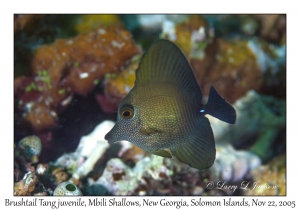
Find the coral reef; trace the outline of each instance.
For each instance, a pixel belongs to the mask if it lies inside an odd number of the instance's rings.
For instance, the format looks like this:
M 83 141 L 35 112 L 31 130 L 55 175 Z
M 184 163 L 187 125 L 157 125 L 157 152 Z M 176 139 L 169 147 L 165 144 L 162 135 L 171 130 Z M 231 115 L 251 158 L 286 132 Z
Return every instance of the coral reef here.
M 157 15 L 144 14 L 139 15 L 14 15 L 14 122 L 14 196 L 86 195 L 90 196 L 123 195 L 178 195 L 182 196 L 225 195 L 286 195 L 286 15 L 279 14 L 265 15 Z M 159 38 L 169 39 L 181 49 L 192 66 L 197 80 L 203 92 L 203 103 L 205 104 L 209 89 L 213 85 L 222 97 L 236 107 L 237 119 L 235 125 L 229 125 L 208 115 L 216 142 L 216 157 L 213 167 L 199 171 L 179 162 L 175 158 L 169 159 L 150 154 L 128 141 L 123 141 L 109 145 L 104 139 L 105 134 L 114 126 L 118 105 L 134 85 L 135 73 L 143 51 Z M 216 188 L 218 180 L 230 185 L 240 185 L 244 181 L 252 186 L 251 190 L 240 190 L 220 189 Z M 214 188 L 208 188 L 212 182 Z
M 64 168 L 60 167 L 56 167 L 58 168 L 53 168 L 52 172 L 51 169 L 47 171 L 50 176 L 50 178 L 51 182 L 55 185 L 59 185 L 59 184 L 68 180 L 69 176 L 67 172 Z
M 274 72 L 270 74 L 278 80 L 277 72 L 283 68 L 285 64 L 285 47 L 271 45 L 260 39 L 253 38 L 243 39 L 223 39 L 215 36 L 212 28 L 210 28 L 204 19 L 197 15 L 193 15 L 189 19 L 171 27 L 167 24 L 165 29 L 163 30 L 162 37 L 170 40 L 177 44 L 189 60 L 195 75 L 205 95 L 208 95 L 211 84 L 215 87 L 223 97 L 231 103 L 233 103 L 251 89 L 255 90 L 259 90 L 263 87 L 265 80 L 264 75 L 269 71 Z M 271 86 L 269 84 L 265 86 Z
M 122 66 L 136 54 L 140 53 L 140 48 L 134 44 L 130 33 L 121 27 L 101 27 L 94 31 L 83 35 L 79 35 L 73 39 L 59 40 L 55 41 L 52 45 L 39 47 L 36 51 L 32 63 L 33 72 L 36 76 L 40 71 L 47 70 L 51 81 L 51 85 L 55 87 L 63 83 L 68 83 L 67 87 L 71 88 L 73 92 L 84 95 L 88 93 L 93 86 L 96 79 L 100 79 L 107 73 L 115 73 L 119 71 Z
M 107 143 L 104 139 L 104 135 L 113 127 L 114 123 L 110 121 L 105 121 L 98 125 L 88 136 L 83 136 L 75 152 L 67 154 L 65 154 L 59 158 L 53 163 L 45 164 L 39 163 L 36 167 L 31 164 L 33 164 L 32 159 L 28 159 L 27 163 L 22 154 L 26 155 L 34 153 L 37 156 L 41 150 L 41 143 L 38 152 L 36 148 L 36 141 L 40 142 L 39 138 L 35 136 L 29 136 L 24 138 L 19 144 L 16 151 L 22 150 L 20 152 L 16 152 L 15 156 L 15 176 L 18 172 L 18 177 L 25 173 L 24 177 L 20 180 L 16 178 L 15 189 L 14 195 L 31 195 L 35 194 L 58 195 L 80 195 L 81 191 L 75 186 L 81 184 L 81 180 L 94 170 L 98 161 L 103 157 L 108 147 Z M 23 148 L 27 148 L 27 153 L 23 152 Z M 50 188 L 46 192 L 45 187 L 46 185 Z M 52 189 L 57 187 L 53 194 Z M 31 146 L 28 150 L 28 143 Z M 41 186 L 41 189 L 37 188 L 37 186 Z M 27 167 L 20 167 L 24 165 Z
M 247 177 L 248 173 L 252 170 L 260 166 L 261 162 L 260 158 L 256 155 L 249 151 L 240 150 L 235 150 L 230 144 L 222 143 L 218 142 L 216 146 L 216 159 L 214 164 L 210 170 L 213 170 L 212 174 L 216 175 L 215 180 L 220 180 L 233 183 L 237 183 Z
M 252 51 L 248 47 L 248 43 L 243 41 L 235 42 L 231 42 L 220 39 L 216 39 L 204 49 L 205 55 L 203 59 L 192 58 L 190 61 L 196 77 L 205 95 L 208 95 L 209 89 L 213 85 L 219 93 L 231 103 L 235 102 L 240 97 L 244 95 L 249 89 L 258 89 L 262 82 L 262 73 L 256 61 L 256 58 Z
M 280 14 L 268 14 L 270 15 L 260 14 L 262 15 L 257 15 L 255 16 L 258 20 L 261 26 L 259 32 L 261 37 L 267 40 L 272 42 L 276 42 L 281 44 L 285 43 L 286 35 L 286 15 Z
M 32 27 L 34 24 L 33 22 L 42 18 L 43 18 L 44 15 L 40 15 L 26 14 L 15 14 L 14 17 L 14 32 L 17 32 L 18 30 L 22 30 L 27 28 L 27 30 L 29 30 L 28 28 Z
M 208 25 L 204 18 L 198 15 L 193 15 L 188 18 L 176 24 L 176 23 L 172 21 L 168 21 L 164 22 L 162 34 L 161 33 L 162 38 L 168 39 L 173 42 L 182 50 L 186 57 L 194 56 L 203 58 L 203 51 L 213 36 L 213 31 L 209 29 Z
M 82 194 L 81 190 L 74 184 L 71 182 L 64 182 L 60 184 L 55 188 L 55 189 L 53 193 L 54 196 L 81 196 Z
M 77 23 L 75 27 L 79 34 L 80 33 L 86 33 L 94 30 L 98 28 L 100 27 L 98 26 L 107 26 L 120 25 L 122 24 L 120 19 L 119 15 L 109 14 L 92 14 L 86 15 L 82 15 L 78 18 Z
M 20 181 L 14 184 L 14 195 L 19 196 L 32 195 L 30 194 L 34 191 L 36 183 L 37 183 L 37 177 L 34 172 L 29 172 L 25 174 L 23 179 Z
M 258 184 L 250 188 L 252 190 L 248 190 L 244 191 L 246 196 L 247 195 L 265 195 L 263 196 L 270 195 L 272 196 L 277 195 L 286 196 L 286 157 L 287 156 L 283 155 L 275 158 L 267 164 L 259 167 L 252 171 L 251 170 L 251 175 L 253 178 L 253 182 Z
M 224 98 L 232 104 L 239 98 L 246 94 L 250 90 L 255 90 L 263 93 L 275 88 L 278 90 L 276 94 L 283 96 L 284 87 L 277 84 L 285 84 L 285 78 L 281 76 L 284 71 L 283 67 L 285 64 L 285 45 L 281 46 L 270 45 L 261 39 L 253 38 L 238 40 L 235 39 L 227 40 L 215 37 L 213 28 L 210 28 L 205 20 L 198 15 L 193 15 L 176 24 L 169 20 L 165 20 L 163 27 L 162 37 L 170 40 L 177 44 L 189 60 L 195 74 L 197 80 L 206 96 L 208 95 L 210 87 L 213 85 Z M 127 94 L 132 87 L 133 82 L 135 79 L 135 72 L 136 66 L 133 61 L 133 67 L 129 67 L 120 74 L 108 76 L 105 88 L 105 97 L 97 94 L 97 98 L 103 109 L 109 113 L 114 112 L 119 103 Z M 129 78 L 126 82 L 122 79 Z
M 62 167 L 66 168 L 69 173 L 72 174 L 72 178 L 79 180 L 83 178 L 94 169 L 95 165 L 104 154 L 108 147 L 108 143 L 104 140 L 104 136 L 106 132 L 107 132 L 113 127 L 114 123 L 110 121 L 104 121 L 99 125 L 87 136 L 82 137 L 76 150 L 74 153 L 65 154 L 56 160 L 54 165 L 57 167 Z
M 222 180 L 228 183 L 237 183 L 245 178 L 249 178 L 249 172 L 260 165 L 260 159 L 253 153 L 245 151 L 237 151 L 228 144 L 219 144 L 217 147 L 217 154 L 215 162 L 212 168 L 203 171 L 199 171 L 179 162 L 175 159 L 168 159 L 153 155 L 149 156 L 144 153 L 137 156 L 134 166 L 125 165 L 124 156 L 125 152 L 137 146 L 124 145 L 124 150 L 120 158 L 114 158 L 109 160 L 103 173 L 99 179 L 95 181 L 89 177 L 88 182 L 89 187 L 96 185 L 104 186 L 112 195 L 225 195 L 231 195 L 233 191 L 219 191 L 216 189 L 208 189 L 206 186 L 208 180 Z
M 90 33 L 67 39 L 59 39 L 50 45 L 43 45 L 36 49 L 32 63 L 32 69 L 33 77 L 20 77 L 15 79 L 15 97 L 18 102 L 18 107 L 23 113 L 25 120 L 29 121 L 35 130 L 39 131 L 52 128 L 56 126 L 58 119 L 57 111 L 65 107 L 71 100 L 73 94 L 87 95 L 104 77 L 108 73 L 117 73 L 134 55 L 139 54 L 141 50 L 133 41 L 129 32 L 120 27 L 102 27 Z
M 150 157 L 146 157 L 137 162 L 134 168 L 131 168 L 124 164 L 120 159 L 116 158 L 109 160 L 105 169 L 101 177 L 95 182 L 91 182 L 91 184 L 99 184 L 104 186 L 114 195 L 131 195 L 139 186 L 147 184 L 145 178 L 150 178 L 154 180 L 160 180 L 173 174 L 173 172 L 166 167 L 163 163 L 164 158 L 157 156 L 153 155 Z
M 238 148 L 245 149 L 251 149 L 255 154 L 259 155 L 262 160 L 265 161 L 274 155 L 275 148 L 273 146 L 278 135 L 285 128 L 286 122 L 286 105 L 285 101 L 277 99 L 271 96 L 265 96 L 257 94 L 255 91 L 249 91 L 246 95 L 240 99 L 233 105 L 237 113 L 237 119 L 235 125 L 229 125 L 218 120 L 208 115 L 213 130 L 216 141 L 223 142 L 230 142 Z M 280 143 L 284 145 L 284 142 Z
M 99 95 L 101 94 L 96 95 L 96 98 L 102 109 L 103 110 L 108 113 L 113 113 L 117 111 L 118 107 L 118 106 L 122 100 L 134 86 L 135 76 L 135 71 L 138 67 L 139 62 L 141 57 L 140 55 L 134 57 L 121 73 L 117 74 L 106 74 L 106 78 L 104 82 L 104 94 L 106 95 Z

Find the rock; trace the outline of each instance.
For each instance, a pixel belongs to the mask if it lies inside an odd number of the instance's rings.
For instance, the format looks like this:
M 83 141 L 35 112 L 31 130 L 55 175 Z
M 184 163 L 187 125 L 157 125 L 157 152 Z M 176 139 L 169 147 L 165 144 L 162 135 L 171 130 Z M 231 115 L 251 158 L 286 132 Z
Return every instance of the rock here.
M 97 162 L 103 155 L 109 146 L 104 137 L 107 132 L 114 126 L 114 123 L 110 121 L 104 121 L 99 125 L 88 135 L 82 137 L 78 146 L 75 152 L 73 153 L 66 154 L 56 160 L 55 166 L 66 167 L 69 172 L 71 172 L 73 178 L 79 180 L 83 178 L 90 172 L 94 169 L 94 167 Z
M 28 136 L 19 141 L 18 146 L 19 151 L 24 154 L 27 158 L 29 158 L 32 163 L 34 163 L 38 162 L 38 157 L 41 153 L 42 149 L 42 144 L 40 138 L 34 135 L 30 136 Z
M 144 179 L 148 177 L 154 180 L 161 180 L 173 174 L 174 173 L 163 164 L 163 158 L 158 156 L 153 155 L 150 157 L 146 157 L 137 162 L 134 168 L 130 168 L 126 165 L 118 158 L 114 158 L 109 161 L 101 177 L 95 182 L 89 184 L 99 184 L 104 186 L 114 195 L 130 195 L 134 193 L 137 188 L 141 185 L 145 185 L 146 183 Z
M 14 184 L 14 195 L 17 196 L 26 196 L 31 195 L 31 194 L 34 190 L 36 186 L 38 179 L 35 173 L 31 171 L 24 175 L 24 176 L 22 180 Z

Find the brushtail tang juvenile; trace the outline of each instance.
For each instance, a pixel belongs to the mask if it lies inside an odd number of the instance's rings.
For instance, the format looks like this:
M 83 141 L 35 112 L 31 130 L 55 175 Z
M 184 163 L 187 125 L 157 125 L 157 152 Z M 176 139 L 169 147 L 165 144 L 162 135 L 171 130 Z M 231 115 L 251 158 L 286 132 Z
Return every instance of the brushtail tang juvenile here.
M 171 42 L 166 40 L 159 40 L 151 46 L 149 50 L 144 54 L 136 72 L 136 78 L 134 87 L 119 105 L 117 120 L 115 126 L 106 134 L 105 138 L 110 144 L 122 140 L 127 140 L 142 148 L 144 150 L 153 154 L 168 158 L 176 157 L 179 161 L 199 170 L 205 169 L 211 167 L 214 163 L 216 151 L 213 133 L 209 120 L 204 116 L 208 114 L 230 124 L 235 124 L 236 116 L 235 109 L 221 97 L 213 87 L 211 87 L 208 101 L 206 105 L 201 104 L 202 98 L 202 92 L 196 80 L 192 70 L 187 60 L 179 48 Z

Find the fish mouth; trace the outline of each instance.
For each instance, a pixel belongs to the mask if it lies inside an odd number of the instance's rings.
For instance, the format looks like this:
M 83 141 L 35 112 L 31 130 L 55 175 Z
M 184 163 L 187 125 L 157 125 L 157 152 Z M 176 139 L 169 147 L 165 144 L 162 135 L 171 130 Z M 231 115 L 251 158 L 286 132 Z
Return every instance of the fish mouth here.
M 117 138 L 118 136 L 116 132 L 116 128 L 114 127 L 105 135 L 104 139 L 108 141 L 108 143 L 109 143 L 111 144 L 121 140 L 122 139 Z
M 105 135 L 104 139 L 105 137 L 105 140 L 110 141 L 110 140 L 112 136 L 110 132 L 109 132 Z
M 113 143 L 116 142 L 112 139 L 114 139 L 111 131 L 107 133 L 104 138 L 105 138 L 105 141 L 106 139 L 109 143 Z

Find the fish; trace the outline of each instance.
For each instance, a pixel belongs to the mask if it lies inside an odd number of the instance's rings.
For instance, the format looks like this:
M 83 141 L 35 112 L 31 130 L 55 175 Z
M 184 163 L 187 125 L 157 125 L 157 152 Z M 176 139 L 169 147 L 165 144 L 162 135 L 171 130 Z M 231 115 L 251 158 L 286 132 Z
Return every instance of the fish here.
M 229 103 L 222 98 L 213 86 L 211 86 L 208 100 L 206 104 L 201 104 L 203 95 L 200 87 L 195 77 L 192 69 L 187 59 L 179 48 L 173 42 L 162 39 L 155 42 L 142 57 L 136 72 L 136 78 L 134 86 L 120 104 L 118 108 L 117 119 L 115 125 L 105 136 L 109 144 L 124 140 L 131 142 L 149 153 L 167 158 L 176 158 L 181 162 L 199 170 L 210 168 L 214 164 L 216 153 L 214 135 L 209 121 L 206 115 L 210 115 L 230 124 L 234 124 L 236 120 L 236 111 Z

